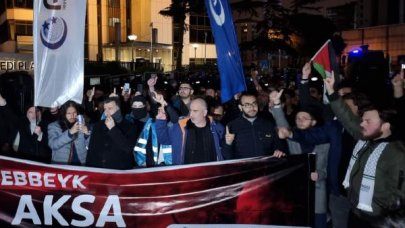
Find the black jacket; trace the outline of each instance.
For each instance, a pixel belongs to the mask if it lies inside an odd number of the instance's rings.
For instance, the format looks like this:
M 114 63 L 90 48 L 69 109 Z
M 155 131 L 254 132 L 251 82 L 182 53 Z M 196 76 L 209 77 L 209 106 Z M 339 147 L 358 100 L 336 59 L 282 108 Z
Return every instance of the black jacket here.
M 223 141 L 222 153 L 225 159 L 234 159 L 245 158 L 268 155 L 272 155 L 274 152 L 274 150 L 280 150 L 286 152 L 285 142 L 283 145 L 283 141 L 279 139 L 277 134 L 275 130 L 275 125 L 270 121 L 260 117 L 257 117 L 253 124 L 242 116 L 241 116 L 228 123 L 229 132 L 235 134 L 235 138 L 232 145 L 228 145 Z
M 91 134 L 86 162 L 86 166 L 116 169 L 131 169 L 135 167 L 135 162 L 133 152 L 134 145 L 136 144 L 137 137 L 139 133 L 135 126 L 124 119 L 110 130 L 106 127 L 103 120 L 98 122 L 94 127 Z
M 38 135 L 34 134 L 31 134 L 30 123 L 25 117 L 21 122 L 19 127 L 20 139 L 18 148 L 18 152 L 21 157 L 27 159 L 43 162 L 50 163 L 51 157 L 52 152 L 48 145 L 47 124 L 42 121 L 37 125 L 42 128 L 41 129 L 43 135 L 41 141 L 38 141 Z

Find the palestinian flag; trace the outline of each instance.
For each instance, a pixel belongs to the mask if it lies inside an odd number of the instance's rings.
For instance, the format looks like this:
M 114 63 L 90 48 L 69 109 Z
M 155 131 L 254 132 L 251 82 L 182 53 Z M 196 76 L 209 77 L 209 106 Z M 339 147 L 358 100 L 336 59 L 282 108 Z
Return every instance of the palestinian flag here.
M 331 76 L 333 70 L 336 75 L 337 73 L 337 66 L 335 57 L 335 53 L 332 45 L 331 40 L 327 40 L 325 44 L 321 47 L 311 60 L 315 69 L 317 70 L 322 77 L 322 78 L 326 78 Z

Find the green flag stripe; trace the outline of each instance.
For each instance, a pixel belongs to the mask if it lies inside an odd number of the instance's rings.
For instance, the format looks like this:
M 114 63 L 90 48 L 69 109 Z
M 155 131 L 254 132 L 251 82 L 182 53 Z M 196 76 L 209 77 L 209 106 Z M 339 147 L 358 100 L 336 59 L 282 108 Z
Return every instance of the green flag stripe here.
M 314 67 L 322 77 L 323 78 L 325 79 L 327 76 L 325 70 L 322 65 L 315 62 L 313 62 L 313 65 Z

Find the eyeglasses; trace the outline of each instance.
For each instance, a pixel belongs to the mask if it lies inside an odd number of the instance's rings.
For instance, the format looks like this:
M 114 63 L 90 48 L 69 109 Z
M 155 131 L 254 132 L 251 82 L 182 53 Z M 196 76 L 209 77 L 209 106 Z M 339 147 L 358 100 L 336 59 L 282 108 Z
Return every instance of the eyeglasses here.
M 187 87 L 179 87 L 179 90 L 191 90 L 191 88 Z
M 245 108 L 250 108 L 257 107 L 258 103 L 257 105 L 257 102 L 252 102 L 254 103 L 250 103 L 240 104 Z

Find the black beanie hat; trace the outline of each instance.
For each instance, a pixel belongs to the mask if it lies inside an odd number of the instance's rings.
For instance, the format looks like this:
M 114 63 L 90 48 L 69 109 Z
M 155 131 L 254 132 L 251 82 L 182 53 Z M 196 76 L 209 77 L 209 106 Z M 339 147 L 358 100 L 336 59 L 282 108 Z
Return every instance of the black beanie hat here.
M 132 103 L 131 104 L 134 102 L 142 102 L 145 106 L 146 102 L 146 99 L 141 95 L 136 95 L 138 96 L 134 96 L 132 99 Z
M 322 110 L 314 105 L 307 105 L 309 106 L 304 106 L 299 109 L 299 112 L 305 112 L 309 114 L 313 119 L 317 121 L 317 125 L 318 125 L 323 122 L 322 119 Z

